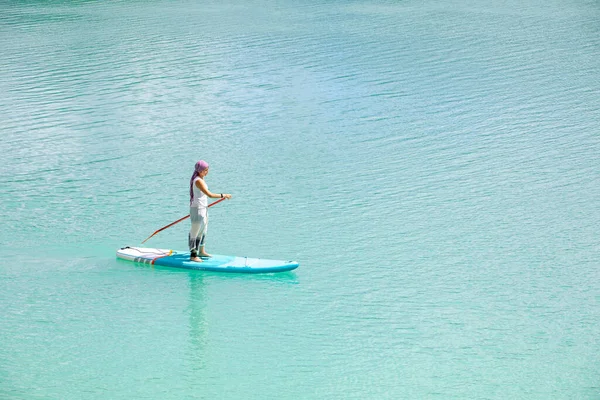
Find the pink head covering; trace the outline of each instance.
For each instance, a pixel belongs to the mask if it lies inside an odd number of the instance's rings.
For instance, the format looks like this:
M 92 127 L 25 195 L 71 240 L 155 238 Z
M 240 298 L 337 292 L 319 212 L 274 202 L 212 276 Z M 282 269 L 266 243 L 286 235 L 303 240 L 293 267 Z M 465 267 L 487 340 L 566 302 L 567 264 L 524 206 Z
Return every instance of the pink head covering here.
M 207 162 L 203 160 L 199 160 L 195 165 L 195 170 L 190 180 L 190 202 L 192 201 L 193 197 L 193 184 L 194 180 L 198 177 L 200 173 L 209 168 L 209 166 Z

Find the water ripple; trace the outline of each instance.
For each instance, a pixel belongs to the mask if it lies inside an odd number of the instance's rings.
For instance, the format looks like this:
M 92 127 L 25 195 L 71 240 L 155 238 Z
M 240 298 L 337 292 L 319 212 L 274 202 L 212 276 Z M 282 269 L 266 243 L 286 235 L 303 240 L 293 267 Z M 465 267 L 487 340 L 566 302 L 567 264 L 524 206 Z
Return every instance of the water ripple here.
M 69 398 L 68 389 L 94 397 L 185 398 L 201 393 L 208 398 L 388 398 L 496 398 L 502 385 L 502 397 L 527 398 L 594 397 L 595 364 L 581 354 L 594 354 L 592 329 L 596 322 L 599 163 L 598 9 L 590 2 L 512 2 L 485 6 L 469 2 L 432 3 L 358 2 L 247 3 L 166 2 L 34 2 L 0 4 L 0 130 L 2 134 L 0 245 L 5 256 L 0 269 L 0 304 L 8 304 L 5 321 L 0 324 L 0 370 L 8 372 L 0 396 Z M 198 157 L 210 160 L 210 189 L 234 193 L 234 199 L 211 209 L 210 248 L 225 253 L 300 260 L 301 268 L 291 275 L 252 277 L 194 273 L 114 262 L 114 248 L 136 242 L 187 213 L 189 171 Z M 185 249 L 188 225 L 180 223 L 152 239 L 152 245 Z

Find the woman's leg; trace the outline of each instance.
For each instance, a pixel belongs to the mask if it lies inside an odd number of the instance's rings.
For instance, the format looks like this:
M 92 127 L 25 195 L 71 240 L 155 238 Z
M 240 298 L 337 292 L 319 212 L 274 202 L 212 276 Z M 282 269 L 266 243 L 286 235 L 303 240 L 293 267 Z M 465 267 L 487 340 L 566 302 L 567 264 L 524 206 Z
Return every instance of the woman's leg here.
M 191 208 L 190 210 L 191 228 L 188 237 L 188 247 L 190 251 L 190 260 L 193 261 L 200 262 L 202 261 L 198 256 L 199 245 L 202 240 L 203 221 L 202 217 L 198 215 L 198 208 Z
M 203 223 L 204 221 L 200 235 L 201 235 L 198 248 L 198 252 L 199 256 L 204 257 L 210 257 L 211 255 L 207 253 L 206 253 L 204 248 L 207 231 L 208 223 L 208 217 L 205 217 Z

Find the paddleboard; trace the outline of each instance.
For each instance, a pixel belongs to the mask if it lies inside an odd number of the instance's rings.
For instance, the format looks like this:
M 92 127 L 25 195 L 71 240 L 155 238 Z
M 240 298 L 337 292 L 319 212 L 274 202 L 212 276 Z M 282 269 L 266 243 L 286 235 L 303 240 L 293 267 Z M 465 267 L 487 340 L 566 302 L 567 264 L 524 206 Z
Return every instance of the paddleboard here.
M 294 270 L 299 266 L 299 262 L 233 256 L 221 255 L 213 255 L 209 258 L 203 258 L 203 262 L 198 262 L 190 261 L 190 255 L 189 251 L 184 252 L 165 249 L 134 247 L 127 246 L 117 250 L 117 258 L 140 263 L 170 267 L 207 271 L 245 273 L 268 273 L 288 271 Z

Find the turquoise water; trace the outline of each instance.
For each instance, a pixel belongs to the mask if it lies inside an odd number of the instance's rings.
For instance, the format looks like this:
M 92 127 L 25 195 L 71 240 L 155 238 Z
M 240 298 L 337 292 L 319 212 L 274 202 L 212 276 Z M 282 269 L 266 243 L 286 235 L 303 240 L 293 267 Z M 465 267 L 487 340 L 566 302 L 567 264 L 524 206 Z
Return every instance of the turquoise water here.
M 0 399 L 600 399 L 599 269 L 600 210 L 600 10 L 596 1 L 510 1 L 490 3 L 473 1 L 241 1 L 155 1 L 0 1 L 0 252 Z M 300 261 L 300 268 L 292 273 L 255 276 L 217 274 L 149 267 L 115 260 L 116 248 L 138 244 L 155 230 L 187 214 L 189 176 L 200 157 L 212 164 L 207 182 L 212 191 L 233 193 L 233 199 L 211 208 L 208 252 Z M 157 234 L 147 246 L 186 249 L 188 221 Z

